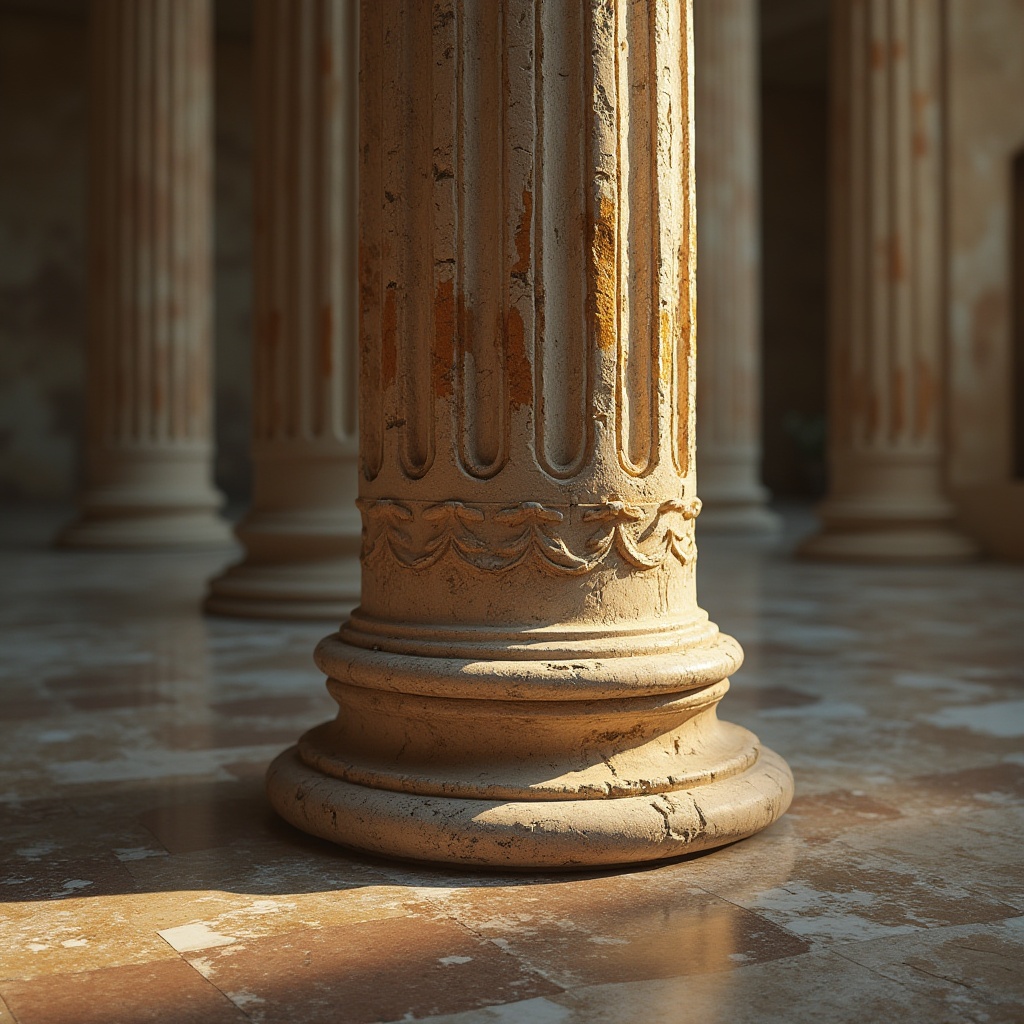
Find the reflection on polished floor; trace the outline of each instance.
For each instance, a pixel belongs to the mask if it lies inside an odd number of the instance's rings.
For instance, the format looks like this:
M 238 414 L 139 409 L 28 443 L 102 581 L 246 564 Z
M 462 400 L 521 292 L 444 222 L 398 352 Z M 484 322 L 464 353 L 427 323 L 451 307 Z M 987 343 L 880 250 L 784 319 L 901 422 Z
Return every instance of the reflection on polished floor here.
M 501 877 L 389 863 L 346 854 L 275 821 L 261 794 L 264 765 L 305 727 L 330 716 L 332 706 L 309 659 L 323 626 L 203 619 L 196 610 L 204 584 L 228 554 L 53 553 L 44 546 L 56 521 L 40 514 L 2 524 L 3 661 L 0 665 L 0 1024 L 180 1024 L 417 1021 L 558 1023 L 807 1021 L 1007 1022 L 1024 1020 L 1024 744 L 1024 568 L 982 563 L 952 568 L 870 569 L 794 563 L 784 553 L 804 523 L 792 517 L 786 541 L 776 546 L 701 536 L 701 596 L 712 617 L 744 643 L 748 660 L 723 704 L 723 716 L 749 726 L 794 767 L 798 796 L 788 816 L 763 834 L 724 850 L 657 868 L 577 876 Z

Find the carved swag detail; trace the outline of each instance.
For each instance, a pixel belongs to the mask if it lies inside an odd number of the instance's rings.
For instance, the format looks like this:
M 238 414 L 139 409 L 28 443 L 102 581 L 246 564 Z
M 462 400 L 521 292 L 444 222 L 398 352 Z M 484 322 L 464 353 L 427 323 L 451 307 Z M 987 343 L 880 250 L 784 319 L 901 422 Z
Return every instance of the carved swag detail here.
M 502 572 L 524 564 L 534 564 L 554 575 L 584 576 L 604 564 L 613 551 L 634 570 L 647 571 L 663 566 L 670 557 L 685 565 L 696 559 L 692 522 L 700 512 L 700 499 L 670 499 L 659 505 L 647 529 L 634 527 L 645 519 L 644 508 L 613 499 L 583 511 L 582 522 L 597 524 L 597 529 L 586 541 L 584 554 L 575 554 L 557 533 L 566 518 L 562 511 L 529 501 L 499 511 L 489 518 L 482 509 L 451 500 L 425 507 L 418 518 L 426 525 L 425 535 L 411 507 L 391 499 L 359 499 L 364 524 L 362 558 L 365 563 L 388 554 L 402 567 L 415 570 L 428 569 L 450 554 L 481 572 Z M 493 539 L 485 540 L 479 531 L 486 526 Z

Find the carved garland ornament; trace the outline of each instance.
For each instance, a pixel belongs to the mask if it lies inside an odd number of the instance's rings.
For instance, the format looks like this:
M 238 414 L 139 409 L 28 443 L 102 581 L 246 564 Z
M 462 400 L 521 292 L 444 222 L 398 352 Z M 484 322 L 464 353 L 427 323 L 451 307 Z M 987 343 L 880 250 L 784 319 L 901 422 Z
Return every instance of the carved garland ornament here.
M 420 517 L 430 527 L 425 540 L 415 541 L 410 531 L 416 520 L 411 508 L 392 499 L 360 499 L 358 503 L 364 517 L 363 562 L 388 554 L 403 568 L 418 570 L 428 569 L 450 554 L 477 570 L 499 573 L 530 562 L 555 575 L 583 576 L 603 565 L 613 550 L 634 570 L 647 571 L 660 567 L 671 557 L 685 565 L 697 558 L 691 523 L 701 511 L 700 499 L 671 499 L 660 504 L 647 531 L 634 532 L 630 527 L 645 518 L 643 508 L 614 499 L 585 510 L 581 521 L 600 525 L 586 541 L 586 554 L 576 555 L 555 532 L 565 520 L 564 513 L 531 500 L 497 512 L 489 521 L 482 509 L 451 500 L 426 507 Z M 473 531 L 488 522 L 499 527 L 498 540 L 487 541 Z

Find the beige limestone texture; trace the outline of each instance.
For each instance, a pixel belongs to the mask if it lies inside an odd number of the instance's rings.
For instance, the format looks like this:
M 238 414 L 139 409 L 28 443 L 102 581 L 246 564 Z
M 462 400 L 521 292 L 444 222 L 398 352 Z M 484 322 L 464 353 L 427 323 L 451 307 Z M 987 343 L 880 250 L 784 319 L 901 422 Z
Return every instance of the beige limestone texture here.
M 832 296 L 831 301 L 830 492 L 820 511 L 824 530 L 802 547 L 807 556 L 859 560 L 909 561 L 963 558 L 973 554 L 973 544 L 954 527 L 954 509 L 944 489 L 946 368 L 943 308 L 942 95 L 941 6 L 939 0 L 840 0 L 833 6 Z
M 501 6 L 456 0 L 430 7 L 366 0 L 360 11 L 360 507 L 364 525 L 361 605 L 315 655 L 340 712 L 279 757 L 268 772 L 268 792 L 276 809 L 297 827 L 337 842 L 390 856 L 488 866 L 570 868 L 668 858 L 751 836 L 783 814 L 793 793 L 789 769 L 749 731 L 717 720 L 716 708 L 743 656 L 735 641 L 719 632 L 696 603 L 694 521 L 700 509 L 694 474 L 694 225 L 691 4 L 656 0 L 632 4 L 516 2 Z
M 696 165 L 699 275 L 697 279 L 700 351 L 697 374 L 699 465 L 703 506 L 700 530 L 772 531 L 778 528 L 779 520 L 766 506 L 767 492 L 761 483 L 761 376 L 758 26 L 756 0 L 696 0 L 694 7 Z
M 355 5 L 345 0 L 260 0 L 255 7 L 254 37 L 255 117 L 255 208 L 253 506 L 235 532 L 247 550 L 244 561 L 212 580 L 205 607 L 212 613 L 277 618 L 327 618 L 339 622 L 358 600 L 360 527 L 357 498 L 356 392 L 357 388 L 356 134 L 357 24 Z
M 230 532 L 216 513 L 221 499 L 212 482 L 211 374 L 212 316 L 211 29 L 209 0 L 179 0 L 172 5 L 154 0 L 94 0 L 91 9 L 91 133 L 87 480 L 81 500 L 81 518 L 61 534 L 60 543 L 73 546 L 169 546 L 227 543 Z

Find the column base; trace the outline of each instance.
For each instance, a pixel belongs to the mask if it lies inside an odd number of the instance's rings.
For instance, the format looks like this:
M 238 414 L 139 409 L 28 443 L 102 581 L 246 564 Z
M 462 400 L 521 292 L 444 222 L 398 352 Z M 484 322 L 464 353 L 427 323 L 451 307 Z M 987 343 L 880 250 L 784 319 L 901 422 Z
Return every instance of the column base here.
M 661 860 L 730 843 L 764 829 L 786 811 L 794 790 L 789 768 L 748 730 L 717 718 L 717 709 L 743 656 L 737 644 L 703 617 L 639 635 L 596 635 L 554 627 L 503 641 L 479 629 L 427 638 L 384 636 L 374 630 L 388 626 L 357 609 L 339 633 L 322 640 L 314 657 L 340 710 L 335 719 L 312 729 L 271 765 L 266 781 L 270 801 L 281 816 L 302 830 L 365 852 L 405 859 L 502 868 L 573 869 Z
M 607 799 L 502 801 L 431 796 L 377 789 L 331 777 L 307 766 L 294 747 L 277 756 L 267 772 L 267 791 L 271 804 L 284 819 L 305 832 L 363 852 L 416 861 L 452 863 L 493 868 L 571 870 L 663 860 L 722 846 L 755 834 L 777 820 L 787 809 L 794 793 L 792 775 L 784 760 L 763 746 L 755 763 L 741 773 L 685 790 Z
M 233 566 L 211 581 L 203 608 L 209 614 L 233 617 L 341 622 L 359 602 L 360 588 L 359 565 L 357 559 L 329 559 L 313 562 L 297 562 L 278 564 L 253 564 L 246 562 Z
M 921 564 L 963 561 L 977 556 L 979 550 L 972 541 L 952 527 L 937 525 L 910 525 L 860 529 L 826 528 L 820 533 L 806 540 L 796 551 L 801 558 L 870 563 L 903 564 Z
M 200 511 L 128 514 L 105 516 L 86 514 L 59 533 L 55 541 L 56 546 L 77 548 L 120 549 L 212 547 L 230 547 L 233 543 L 232 526 L 211 510 Z

